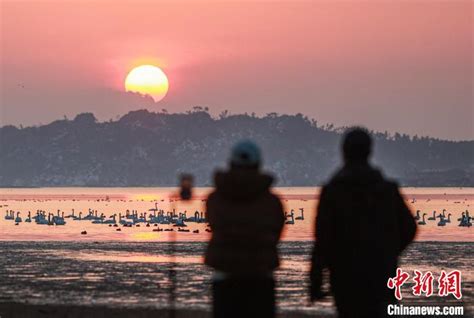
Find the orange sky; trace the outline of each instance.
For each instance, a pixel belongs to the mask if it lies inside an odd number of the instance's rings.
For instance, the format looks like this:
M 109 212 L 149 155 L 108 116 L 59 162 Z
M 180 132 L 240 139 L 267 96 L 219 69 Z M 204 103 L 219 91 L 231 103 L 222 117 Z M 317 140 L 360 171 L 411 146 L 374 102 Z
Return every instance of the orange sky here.
M 323 123 L 330 122 L 340 125 L 363 124 L 373 129 L 395 131 L 454 139 L 474 139 L 473 118 L 472 1 L 407 1 L 403 0 L 278 2 L 256 1 L 105 1 L 80 0 L 62 1 L 1 1 L 1 104 L 0 123 L 27 124 L 45 123 L 64 116 L 72 117 L 79 112 L 92 111 L 101 119 L 108 120 L 131 110 L 146 107 L 151 110 L 184 111 L 195 105 L 207 106 L 216 114 L 225 109 L 235 113 L 256 111 L 259 115 L 270 112 L 291 113 L 301 112 Z M 123 81 L 130 68 L 140 62 L 152 62 L 164 70 L 170 80 L 170 92 L 160 104 L 123 91 Z

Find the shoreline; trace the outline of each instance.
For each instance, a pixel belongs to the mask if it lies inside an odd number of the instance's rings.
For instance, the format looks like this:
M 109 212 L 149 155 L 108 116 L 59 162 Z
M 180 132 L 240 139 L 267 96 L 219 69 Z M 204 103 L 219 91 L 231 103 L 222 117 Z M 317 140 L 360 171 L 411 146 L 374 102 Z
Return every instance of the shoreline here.
M 110 307 L 102 305 L 95 306 L 81 305 L 47 305 L 12 302 L 0 303 L 0 318 L 35 318 L 39 317 L 58 318 L 80 318 L 84 317 L 91 318 L 104 318 L 108 317 L 121 318 L 131 317 L 142 318 L 166 318 L 170 317 L 170 310 L 166 308 L 152 308 L 146 307 L 140 308 L 118 307 Z M 200 309 L 182 309 L 178 308 L 175 312 L 175 318 L 211 318 L 212 314 L 210 310 Z M 286 312 L 278 312 L 276 318 L 335 318 L 334 314 L 294 312 L 284 311 Z

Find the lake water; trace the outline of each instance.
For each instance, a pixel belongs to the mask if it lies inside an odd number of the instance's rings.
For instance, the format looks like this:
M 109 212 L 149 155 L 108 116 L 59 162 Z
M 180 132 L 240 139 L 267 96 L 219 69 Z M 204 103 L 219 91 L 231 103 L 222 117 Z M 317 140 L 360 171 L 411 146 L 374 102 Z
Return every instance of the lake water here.
M 34 215 L 38 209 L 49 213 L 71 215 L 73 208 L 77 216 L 80 212 L 84 218 L 89 209 L 97 210 L 99 214 L 104 213 L 108 219 L 113 213 L 125 215 L 126 210 L 137 210 L 139 214 L 148 213 L 157 205 L 159 209 L 167 211 L 175 209 L 178 213 L 187 211 L 187 217 L 193 216 L 195 210 L 204 211 L 206 194 L 212 189 L 206 188 L 195 189 L 195 198 L 188 203 L 171 199 L 175 191 L 171 188 L 39 188 L 37 189 L 0 189 L 0 210 L 3 214 L 0 218 L 0 240 L 58 240 L 62 241 L 69 240 L 78 241 L 93 240 L 146 241 L 167 241 L 170 233 L 162 232 L 154 232 L 142 224 L 140 227 L 124 228 L 119 232 L 103 224 L 93 224 L 89 221 L 75 221 L 66 218 L 66 226 L 49 226 L 23 222 L 16 226 L 13 221 L 7 221 L 3 218 L 7 210 L 19 211 L 24 222 L 29 211 Z M 438 221 L 427 221 L 427 225 L 419 227 L 418 241 L 464 241 L 474 242 L 474 233 L 471 228 L 459 227 L 457 220 L 465 210 L 469 210 L 474 202 L 474 188 L 404 188 L 402 190 L 412 211 L 420 210 L 421 214 L 426 213 L 429 218 L 435 210 L 437 215 L 446 209 L 445 215 L 451 214 L 452 222 L 443 227 L 437 226 Z M 304 221 L 296 220 L 294 225 L 286 226 L 283 240 L 291 241 L 312 240 L 316 207 L 319 188 L 276 188 L 275 192 L 280 195 L 286 211 L 294 210 L 295 216 L 300 216 L 300 208 L 304 208 Z M 205 224 L 190 223 L 188 229 L 193 230 L 198 229 L 200 233 L 177 233 L 176 239 L 180 241 L 206 241 L 209 237 L 209 233 L 205 231 Z M 88 235 L 81 235 L 81 231 L 87 231 Z
M 202 255 L 209 236 L 205 224 L 188 223 L 189 232 L 155 232 L 153 224 L 148 228 L 144 222 L 140 227 L 117 227 L 66 218 L 65 226 L 50 226 L 24 222 L 30 210 L 34 216 L 37 210 L 68 215 L 72 213 L 86 215 L 89 209 L 97 210 L 99 214 L 104 213 L 107 218 L 114 213 L 125 215 L 127 210 L 137 210 L 139 214 L 155 208 L 182 212 L 186 210 L 189 218 L 196 210 L 203 211 L 206 195 L 211 189 L 202 188 L 196 189 L 194 201 L 186 203 L 172 199 L 175 188 L 43 188 L 37 189 L 0 189 L 0 208 L 3 214 L 0 219 L 0 301 L 26 301 L 38 303 L 100 304 L 114 306 L 143 306 L 166 307 L 169 287 L 168 270 L 173 262 L 178 272 L 178 306 L 186 307 L 209 308 L 210 299 L 209 282 L 211 271 L 202 264 Z M 420 227 L 417 241 L 402 255 L 401 266 L 408 271 L 418 270 L 425 271 L 430 270 L 436 275 L 442 270 L 450 271 L 456 269 L 462 271 L 464 304 L 472 304 L 474 277 L 472 266 L 474 258 L 474 228 L 460 227 L 457 220 L 463 211 L 470 210 L 474 199 L 474 188 L 403 188 L 402 192 L 413 211 L 419 210 L 431 216 L 434 210 L 437 216 L 444 208 L 446 215 L 451 214 L 452 222 L 443 227 L 437 225 L 438 219 Z M 295 210 L 295 216 L 300 216 L 300 208 L 304 208 L 304 221 L 297 220 L 294 225 L 287 225 L 280 248 L 282 267 L 276 272 L 278 305 L 280 310 L 287 311 L 333 312 L 332 299 L 310 306 L 306 294 L 308 281 L 309 257 L 319 188 L 278 188 L 274 191 L 281 196 L 286 211 Z M 22 222 L 17 225 L 4 217 L 6 210 L 19 211 Z M 175 255 L 170 255 L 170 238 L 177 240 Z M 406 287 L 406 300 L 417 301 L 410 295 L 410 287 Z M 450 302 L 454 300 L 448 297 L 435 301 Z M 171 226 L 159 224 L 162 229 Z

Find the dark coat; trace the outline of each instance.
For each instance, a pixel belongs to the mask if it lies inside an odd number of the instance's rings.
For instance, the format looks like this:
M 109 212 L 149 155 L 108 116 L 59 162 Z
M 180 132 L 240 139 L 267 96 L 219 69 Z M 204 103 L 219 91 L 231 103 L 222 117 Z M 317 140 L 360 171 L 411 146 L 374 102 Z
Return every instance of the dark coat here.
M 372 308 L 374 304 L 378 304 L 393 300 L 393 290 L 389 290 L 386 286 L 388 278 L 395 276 L 398 256 L 414 238 L 416 230 L 416 224 L 413 217 L 400 194 L 395 183 L 385 180 L 379 171 L 366 164 L 357 164 L 344 166 L 321 191 L 316 222 L 316 241 L 313 253 L 311 276 L 313 296 L 319 290 L 321 282 L 321 271 L 325 268 L 329 269 L 331 286 L 339 311 L 348 307 Z
M 269 273 L 279 266 L 277 246 L 285 220 L 282 205 L 279 199 L 269 191 L 273 181 L 273 177 L 250 170 L 241 170 L 233 169 L 228 172 L 218 172 L 215 176 L 215 182 L 216 190 L 209 195 L 207 202 L 207 217 L 212 230 L 212 236 L 207 248 L 205 259 L 205 263 L 217 270 L 231 274 L 257 275 Z

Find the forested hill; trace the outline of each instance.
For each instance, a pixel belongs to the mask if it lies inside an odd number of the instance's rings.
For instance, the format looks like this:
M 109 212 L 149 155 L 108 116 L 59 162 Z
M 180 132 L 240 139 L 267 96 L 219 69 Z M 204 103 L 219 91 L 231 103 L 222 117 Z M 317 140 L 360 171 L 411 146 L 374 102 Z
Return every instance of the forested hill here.
M 263 149 L 265 168 L 277 176 L 279 186 L 306 186 L 321 185 L 340 163 L 339 148 L 341 132 L 330 125 L 322 126 L 302 115 L 287 115 L 269 114 L 262 118 L 246 114 L 236 115 L 222 114 L 215 119 L 203 108 L 195 107 L 191 112 L 174 114 L 149 112 L 145 110 L 131 112 L 116 121 L 98 122 L 91 113 L 80 114 L 73 120 L 59 120 L 43 126 L 22 128 L 7 126 L 0 128 L 0 186 L 28 187 L 33 186 L 167 186 L 176 184 L 176 176 L 181 172 L 190 172 L 194 174 L 199 185 L 212 185 L 212 173 L 216 167 L 224 167 L 231 147 L 238 139 L 249 138 L 255 140 Z M 395 178 L 403 185 L 418 186 L 474 186 L 474 141 L 454 142 L 435 139 L 373 133 L 376 140 L 374 163 L 384 169 L 386 175 Z

